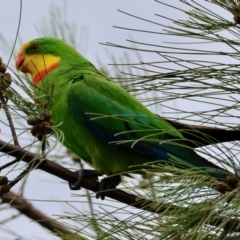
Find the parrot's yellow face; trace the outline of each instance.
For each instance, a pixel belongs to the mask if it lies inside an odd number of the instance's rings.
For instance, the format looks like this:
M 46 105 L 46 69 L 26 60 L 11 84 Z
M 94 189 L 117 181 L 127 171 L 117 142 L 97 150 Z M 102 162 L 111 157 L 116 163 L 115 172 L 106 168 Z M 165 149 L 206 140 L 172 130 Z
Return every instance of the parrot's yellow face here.
M 34 83 L 36 84 L 40 82 L 42 78 L 44 78 L 47 74 L 58 66 L 60 61 L 60 57 L 49 54 L 41 53 L 41 45 L 36 43 L 31 43 L 31 41 L 29 41 L 24 44 L 21 47 L 18 52 L 15 62 L 16 69 L 19 70 L 24 73 L 28 73 L 30 74 L 32 78 Z

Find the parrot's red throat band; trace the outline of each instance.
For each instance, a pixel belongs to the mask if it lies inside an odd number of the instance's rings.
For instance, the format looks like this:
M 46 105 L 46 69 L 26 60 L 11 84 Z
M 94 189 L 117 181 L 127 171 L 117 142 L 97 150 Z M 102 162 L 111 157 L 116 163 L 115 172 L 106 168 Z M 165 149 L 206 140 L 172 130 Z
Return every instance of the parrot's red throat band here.
M 37 73 L 33 78 L 33 82 L 36 84 L 37 84 L 49 73 L 53 70 L 58 67 L 59 63 L 58 62 L 54 64 L 50 66 L 50 67 L 43 70 Z

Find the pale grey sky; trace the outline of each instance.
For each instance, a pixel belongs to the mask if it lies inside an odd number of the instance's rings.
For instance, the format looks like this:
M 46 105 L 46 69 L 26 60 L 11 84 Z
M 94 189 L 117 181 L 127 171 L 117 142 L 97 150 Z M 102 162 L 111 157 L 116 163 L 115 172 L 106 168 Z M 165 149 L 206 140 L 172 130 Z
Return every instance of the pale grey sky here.
M 42 24 L 48 24 L 48 16 L 50 8 L 53 10 L 53 4 L 63 6 L 62 10 L 68 21 L 76 24 L 79 32 L 75 35 L 80 40 L 86 36 L 80 36 L 80 31 L 81 27 L 86 27 L 88 30 L 88 48 L 83 50 L 85 55 L 92 61 L 95 61 L 95 56 L 104 54 L 104 47 L 98 44 L 101 42 L 111 42 L 125 44 L 125 40 L 131 35 L 136 39 L 140 36 L 141 38 L 146 34 L 121 30 L 112 28 L 112 26 L 116 26 L 145 29 L 148 30 L 160 31 L 161 27 L 157 27 L 152 24 L 141 21 L 125 15 L 117 11 L 117 9 L 154 21 L 162 21 L 159 17 L 154 16 L 155 13 L 164 14 L 164 10 L 163 6 L 153 1 L 149 0 L 132 1 L 122 0 L 113 1 L 109 0 L 100 1 L 92 0 L 86 1 L 82 0 L 78 1 L 64 1 L 54 0 L 43 2 L 35 0 L 22 0 L 22 16 L 20 30 L 20 35 L 24 41 L 38 37 L 39 37 L 35 30 L 35 26 Z M 8 2 L 4 1 L 2 7 L 4 10 L 0 17 L 1 19 L 1 33 L 8 39 L 14 39 L 16 34 L 20 11 L 20 1 L 9 0 Z M 161 41 L 162 36 L 153 36 L 155 40 Z M 44 16 L 47 22 L 42 22 Z M 111 51 L 118 51 L 117 48 Z

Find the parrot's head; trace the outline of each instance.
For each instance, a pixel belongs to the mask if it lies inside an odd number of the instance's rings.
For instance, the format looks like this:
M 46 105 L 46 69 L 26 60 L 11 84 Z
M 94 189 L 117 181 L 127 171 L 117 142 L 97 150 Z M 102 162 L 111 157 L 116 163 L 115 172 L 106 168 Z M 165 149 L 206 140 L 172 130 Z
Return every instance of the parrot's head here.
M 18 52 L 15 63 L 16 69 L 24 73 L 29 73 L 32 78 L 34 83 L 37 84 L 50 72 L 56 69 L 59 65 L 62 60 L 71 58 L 75 55 L 81 55 L 77 51 L 67 44 L 61 40 L 54 38 L 49 38 L 43 37 L 45 38 L 39 38 L 29 41 L 22 45 Z

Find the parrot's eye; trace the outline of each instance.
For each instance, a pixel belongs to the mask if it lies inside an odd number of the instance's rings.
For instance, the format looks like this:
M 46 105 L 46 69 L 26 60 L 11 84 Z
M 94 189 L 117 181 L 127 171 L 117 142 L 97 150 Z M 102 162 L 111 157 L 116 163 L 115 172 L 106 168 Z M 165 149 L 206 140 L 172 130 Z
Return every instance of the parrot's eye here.
M 34 51 L 38 49 L 39 48 L 39 44 L 34 44 L 30 46 L 30 49 Z

